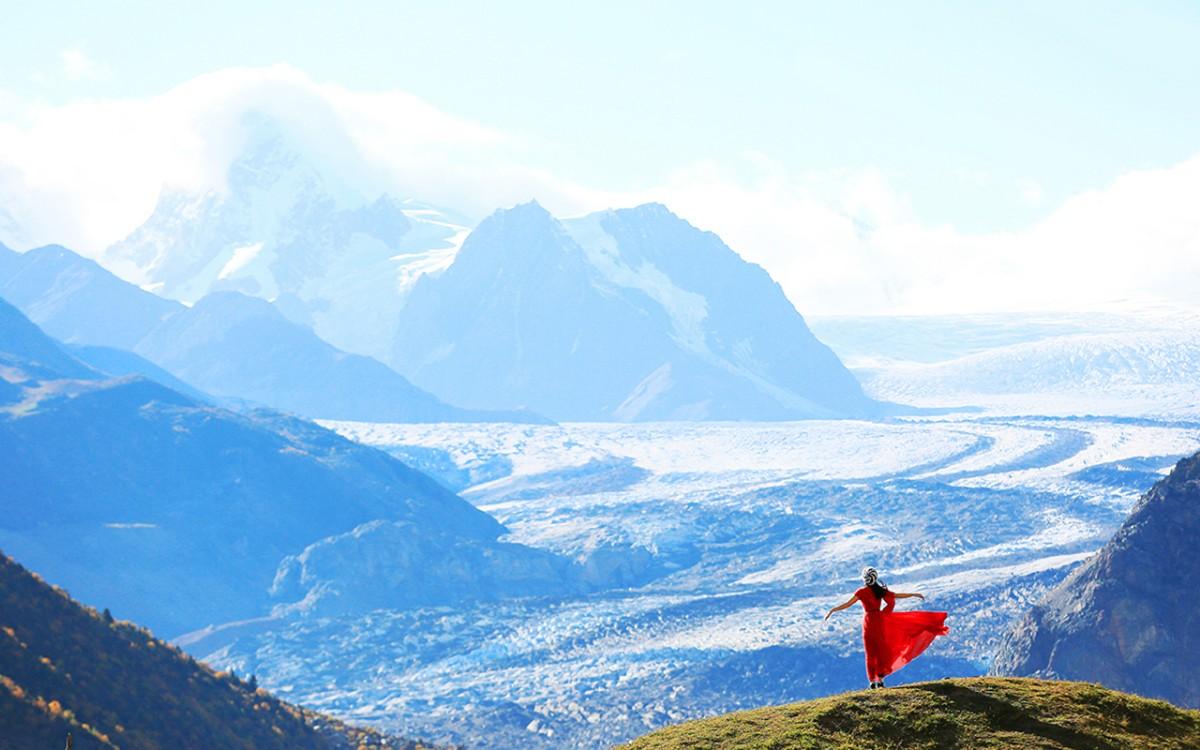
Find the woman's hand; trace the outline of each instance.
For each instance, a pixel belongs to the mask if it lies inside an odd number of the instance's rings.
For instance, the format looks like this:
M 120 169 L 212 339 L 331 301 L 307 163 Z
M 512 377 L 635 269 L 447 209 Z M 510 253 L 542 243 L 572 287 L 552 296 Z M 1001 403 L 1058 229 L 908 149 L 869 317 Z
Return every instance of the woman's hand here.
M 825 616 L 824 620 L 828 620 L 831 615 L 836 612 L 841 611 L 853 605 L 854 602 L 858 600 L 857 594 L 850 597 L 847 601 L 830 609 Z
M 915 597 L 923 601 L 925 600 L 925 598 L 923 594 L 919 593 L 915 593 L 914 596 Z

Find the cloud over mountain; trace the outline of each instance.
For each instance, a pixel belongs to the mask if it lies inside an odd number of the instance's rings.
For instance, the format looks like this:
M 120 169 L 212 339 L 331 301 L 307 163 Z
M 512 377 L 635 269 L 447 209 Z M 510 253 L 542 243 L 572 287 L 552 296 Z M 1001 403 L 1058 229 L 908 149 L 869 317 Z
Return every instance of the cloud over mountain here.
M 94 255 L 149 217 L 163 188 L 200 192 L 224 190 L 226 170 L 251 136 L 243 124 L 248 111 L 279 119 L 314 161 L 367 195 L 415 196 L 479 219 L 497 207 L 536 198 L 558 216 L 654 201 L 662 202 L 693 223 L 715 231 L 777 278 L 793 303 L 808 313 L 926 312 L 1079 308 L 1130 298 L 1190 305 L 1200 274 L 1200 220 L 1188 200 L 1200 186 L 1200 155 L 1167 167 L 1136 170 L 1067 200 L 1033 225 L 1013 232 L 969 233 L 950 225 L 930 226 L 917 221 L 895 177 L 867 166 L 839 170 L 796 171 L 757 151 L 681 165 L 650 184 L 593 186 L 551 167 L 553 145 L 498 130 L 443 111 L 404 91 L 363 92 L 315 80 L 287 64 L 261 68 L 230 68 L 199 76 L 158 95 L 142 98 L 79 100 L 55 107 L 10 96 L 0 97 L 0 240 L 18 248 L 60 242 Z M 1012 189 L 1035 199 L 1038 186 L 1026 181 Z

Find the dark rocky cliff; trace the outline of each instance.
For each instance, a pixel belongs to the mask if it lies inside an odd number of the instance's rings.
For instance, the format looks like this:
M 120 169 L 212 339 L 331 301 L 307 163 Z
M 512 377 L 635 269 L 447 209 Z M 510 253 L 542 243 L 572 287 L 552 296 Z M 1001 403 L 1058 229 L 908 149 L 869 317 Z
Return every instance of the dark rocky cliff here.
M 1200 453 L 1179 462 L 1172 472 L 1142 497 L 1125 523 L 1099 553 L 1085 562 L 1014 626 L 1001 643 L 992 666 L 995 674 L 1049 677 L 1089 681 L 1190 707 L 1200 706 L 1200 554 L 1200 458 Z

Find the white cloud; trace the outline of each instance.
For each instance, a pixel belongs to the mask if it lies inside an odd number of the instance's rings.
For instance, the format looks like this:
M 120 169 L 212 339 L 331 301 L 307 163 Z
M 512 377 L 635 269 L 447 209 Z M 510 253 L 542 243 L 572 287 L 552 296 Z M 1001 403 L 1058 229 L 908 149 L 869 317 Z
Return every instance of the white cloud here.
M 439 110 L 407 92 L 360 92 L 312 80 L 289 66 L 236 68 L 201 76 L 158 96 L 142 99 L 88 99 L 53 108 L 0 92 L 0 217 L 0 239 L 19 247 L 56 241 L 94 255 L 144 221 L 164 185 L 219 190 L 228 164 L 244 137 L 244 114 L 252 109 L 282 121 L 314 157 L 363 191 L 410 195 L 480 217 L 497 207 L 535 198 L 562 215 L 658 199 L 698 226 L 715 231 L 745 257 L 766 267 L 804 313 L 932 312 L 1093 307 L 1119 298 L 1160 299 L 1190 305 L 1200 284 L 1200 214 L 1188 199 L 1200 192 L 1200 156 L 1171 168 L 1131 173 L 1109 185 L 1069 200 L 1041 222 L 1021 232 L 974 235 L 914 222 L 907 198 L 883 174 L 872 170 L 793 173 L 760 152 L 721 162 L 702 161 L 665 176 L 655 189 L 615 193 L 593 189 L 538 165 L 538 146 Z M 1035 181 L 1016 185 L 1028 199 L 1045 200 Z
M 1032 206 L 1038 206 L 1042 204 L 1046 198 L 1044 188 L 1035 180 L 1025 178 L 1017 181 L 1016 186 L 1021 200 L 1025 205 Z
M 112 76 L 107 66 L 99 63 L 88 57 L 83 51 L 76 49 L 68 49 L 60 53 L 63 73 L 68 79 L 78 81 L 83 80 L 92 81 L 107 80 Z
M 1072 198 L 1043 220 L 1022 231 L 968 235 L 948 226 L 926 226 L 913 221 L 906 200 L 880 174 L 871 172 L 849 175 L 788 175 L 777 166 L 764 167 L 756 177 L 746 177 L 710 164 L 681 172 L 647 196 L 662 201 L 696 225 L 715 231 L 746 258 L 766 267 L 805 314 L 934 313 L 1098 308 L 1121 304 L 1167 304 L 1195 306 L 1200 288 L 1200 212 L 1195 211 L 1194 196 L 1200 193 L 1200 159 L 1199 155 L 1171 168 L 1131 172 L 1107 186 Z
M 501 205 L 545 196 L 548 207 L 567 212 L 602 203 L 590 189 L 560 181 L 549 173 L 526 166 L 525 145 L 464 118 L 452 116 L 405 92 L 364 93 L 317 82 L 287 65 L 262 68 L 232 68 L 197 77 L 157 96 L 141 99 L 83 99 L 59 107 L 30 102 L 0 91 L 0 202 L 23 228 L 20 234 L 0 238 L 18 247 L 57 242 L 94 256 L 148 217 L 163 186 L 200 190 L 220 189 L 228 165 L 245 137 L 244 115 L 251 110 L 281 121 L 312 158 L 366 192 L 390 191 L 445 205 L 478 217 Z

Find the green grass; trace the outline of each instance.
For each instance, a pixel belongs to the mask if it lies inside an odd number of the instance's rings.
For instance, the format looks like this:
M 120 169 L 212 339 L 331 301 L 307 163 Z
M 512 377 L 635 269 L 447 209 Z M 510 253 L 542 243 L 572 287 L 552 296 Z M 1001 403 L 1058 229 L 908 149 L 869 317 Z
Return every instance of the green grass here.
M 664 728 L 623 746 L 627 750 L 702 750 L 712 748 L 735 750 L 904 750 L 958 748 L 1009 750 L 1075 748 L 1102 750 L 1195 750 L 1200 747 L 1200 711 L 1180 709 L 1165 702 L 1146 699 L 1083 683 L 1010 678 L 971 678 L 922 683 L 881 690 L 853 692 L 805 702 L 741 712 Z

